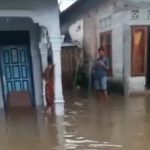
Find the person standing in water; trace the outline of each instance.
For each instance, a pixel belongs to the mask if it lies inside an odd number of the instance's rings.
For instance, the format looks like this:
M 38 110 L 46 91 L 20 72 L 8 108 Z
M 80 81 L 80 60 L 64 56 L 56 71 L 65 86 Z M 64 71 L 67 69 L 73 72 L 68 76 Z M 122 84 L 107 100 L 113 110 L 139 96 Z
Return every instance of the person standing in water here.
M 54 67 L 53 63 L 52 58 L 50 55 L 47 60 L 48 62 L 48 64 L 44 71 L 42 75 L 43 79 L 46 83 L 45 87 L 46 101 L 47 105 L 46 109 L 46 113 L 50 114 L 53 108 L 54 100 Z
M 106 57 L 104 49 L 102 47 L 98 49 L 98 58 L 95 63 L 93 68 L 94 78 L 95 89 L 98 91 L 98 95 L 100 99 L 108 100 L 107 99 L 107 74 L 109 70 L 109 62 L 107 57 Z

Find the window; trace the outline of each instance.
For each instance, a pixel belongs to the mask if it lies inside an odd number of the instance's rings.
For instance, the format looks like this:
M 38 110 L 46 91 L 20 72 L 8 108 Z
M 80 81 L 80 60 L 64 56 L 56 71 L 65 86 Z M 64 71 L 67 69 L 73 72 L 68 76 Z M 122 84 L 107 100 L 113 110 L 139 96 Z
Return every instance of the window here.
M 109 74 L 111 77 L 112 73 L 112 32 L 110 31 L 102 33 L 100 35 L 100 43 L 101 45 L 104 49 L 108 58 L 109 58 L 110 67 Z
M 132 69 L 131 67 L 132 76 L 138 76 L 145 75 L 146 71 L 146 57 L 145 57 L 147 49 L 147 27 L 141 26 L 136 26 L 138 27 L 133 27 L 132 30 L 132 59 L 131 57 L 132 61 Z

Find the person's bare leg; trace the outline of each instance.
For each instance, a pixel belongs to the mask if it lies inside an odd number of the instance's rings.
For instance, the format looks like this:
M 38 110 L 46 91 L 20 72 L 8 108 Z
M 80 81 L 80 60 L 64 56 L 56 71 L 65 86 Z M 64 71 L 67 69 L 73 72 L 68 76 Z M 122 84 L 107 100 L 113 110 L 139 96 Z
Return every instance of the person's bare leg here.
M 99 100 L 102 101 L 103 99 L 103 91 L 99 91 Z
M 43 109 L 45 110 L 42 110 L 43 115 L 44 114 L 48 114 L 49 106 L 47 106 Z
M 103 98 L 106 102 L 108 99 L 108 97 L 107 90 L 103 90 L 102 94 L 103 92 Z
M 50 115 L 51 113 L 51 106 L 48 106 L 46 112 L 46 113 Z
M 101 92 L 99 90 L 98 95 L 99 100 L 101 100 L 102 96 L 101 98 Z
M 100 98 L 100 94 L 99 90 L 96 90 L 96 96 L 99 100 Z

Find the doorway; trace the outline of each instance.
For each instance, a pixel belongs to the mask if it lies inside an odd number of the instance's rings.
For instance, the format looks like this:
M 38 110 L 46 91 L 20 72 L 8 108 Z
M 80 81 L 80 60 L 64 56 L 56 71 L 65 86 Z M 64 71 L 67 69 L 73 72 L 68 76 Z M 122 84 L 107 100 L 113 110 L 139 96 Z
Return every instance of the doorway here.
M 0 34 L 0 60 L 1 66 L 0 64 L 1 72 L 1 76 L 3 91 L 3 96 L 5 108 L 9 107 L 30 106 L 34 106 L 35 104 L 33 96 L 33 88 L 32 69 L 32 65 L 30 51 L 30 45 L 29 32 L 27 31 L 1 31 Z
M 146 88 L 149 89 L 150 89 L 150 26 L 133 26 L 132 29 L 132 65 L 131 72 L 133 77 L 141 76 L 145 76 L 146 80 Z

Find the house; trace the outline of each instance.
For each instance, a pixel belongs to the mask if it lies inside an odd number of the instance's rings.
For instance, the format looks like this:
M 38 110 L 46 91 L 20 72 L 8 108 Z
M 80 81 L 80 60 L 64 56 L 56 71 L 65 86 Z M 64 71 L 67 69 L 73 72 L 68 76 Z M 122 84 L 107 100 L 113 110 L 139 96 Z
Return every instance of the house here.
M 62 90 L 61 75 L 61 58 L 60 60 L 62 38 L 60 34 L 59 14 L 59 10 L 57 0 L 36 0 L 38 1 L 30 0 L 14 0 L 12 1 L 8 0 L 2 1 L 0 3 L 0 62 L 0 73 L 1 77 L 0 84 L 0 107 L 2 108 L 6 107 L 7 108 L 9 104 L 13 105 L 24 105 L 24 99 L 30 99 L 29 104 L 33 106 L 41 106 L 45 101 L 44 82 L 42 81 L 41 74 L 47 64 L 47 57 L 49 54 L 53 54 L 53 59 L 55 66 L 55 103 L 62 103 L 64 102 Z M 16 103 L 18 104 L 13 104 L 13 102 Z
M 90 71 L 97 53 L 96 51 L 99 46 L 103 46 L 105 49 L 110 59 L 111 69 L 109 75 L 109 81 L 122 85 L 125 96 L 135 92 L 141 92 L 147 89 L 149 89 L 150 85 L 150 35 L 150 10 L 149 8 L 150 4 L 150 0 L 107 0 L 103 1 L 97 0 L 79 0 L 65 11 L 61 13 L 61 30 L 62 34 L 69 33 L 73 41 L 78 41 L 83 48 L 89 61 L 89 73 Z

